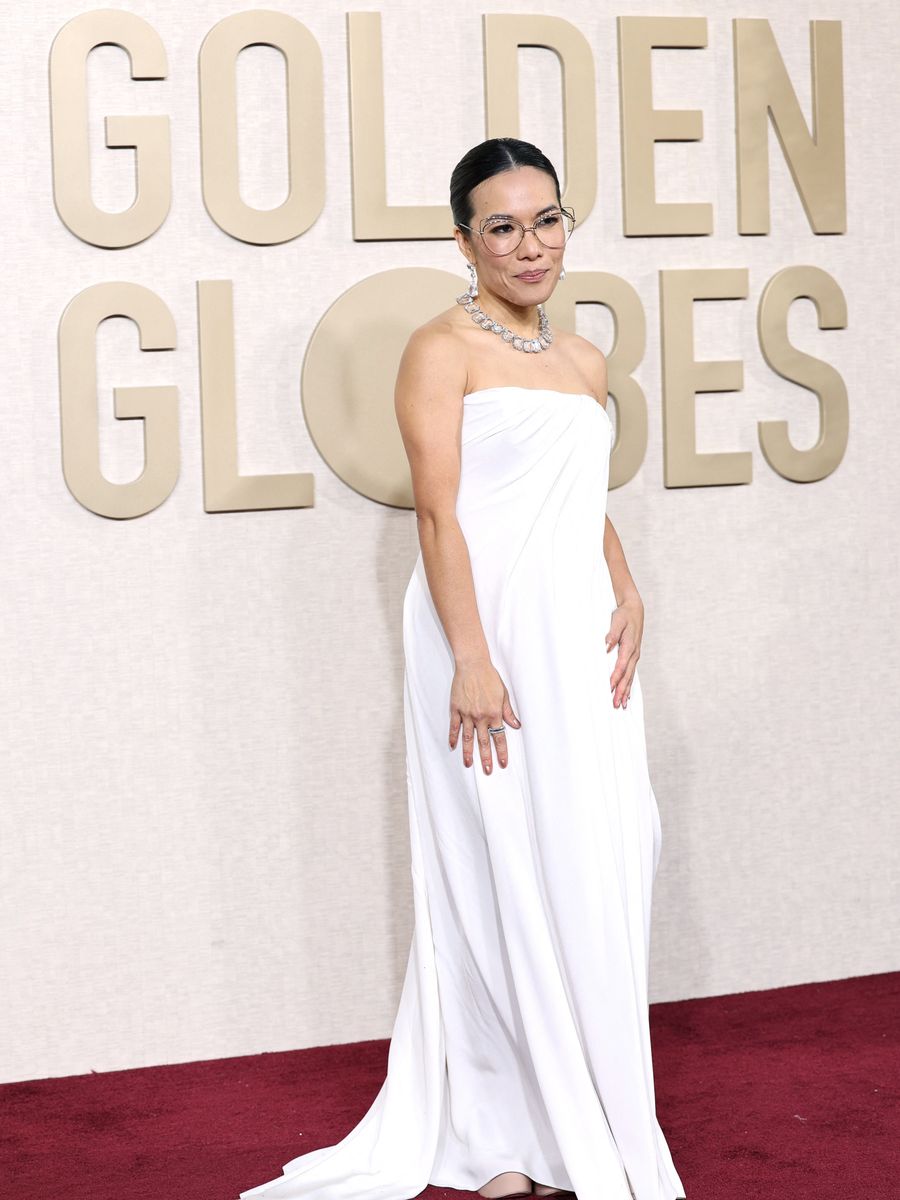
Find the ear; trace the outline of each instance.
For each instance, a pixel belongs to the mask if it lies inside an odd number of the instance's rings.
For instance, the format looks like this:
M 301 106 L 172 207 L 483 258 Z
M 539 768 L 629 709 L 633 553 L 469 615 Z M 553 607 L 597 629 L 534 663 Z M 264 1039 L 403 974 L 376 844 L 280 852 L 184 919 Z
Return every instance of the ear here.
M 475 260 L 475 256 L 472 250 L 470 241 L 467 233 L 458 227 L 454 227 L 454 237 L 461 252 L 468 262 L 474 264 Z

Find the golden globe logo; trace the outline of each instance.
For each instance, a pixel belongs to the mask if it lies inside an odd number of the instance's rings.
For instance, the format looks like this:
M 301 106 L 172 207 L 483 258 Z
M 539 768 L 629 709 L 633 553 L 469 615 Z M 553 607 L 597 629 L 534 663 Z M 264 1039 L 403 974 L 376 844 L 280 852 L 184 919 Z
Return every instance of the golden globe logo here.
M 209 30 L 198 55 L 203 201 L 212 222 L 233 239 L 271 248 L 300 237 L 313 225 L 325 205 L 324 66 L 318 42 L 303 24 L 284 12 L 254 11 L 230 15 Z M 348 485 L 382 504 L 413 505 L 407 467 L 393 413 L 393 380 L 401 348 L 413 326 L 454 302 L 458 277 L 428 268 L 403 268 L 356 282 L 322 316 L 308 344 L 302 369 L 302 412 L 321 455 Z M 770 116 L 813 235 L 846 232 L 841 25 L 835 21 L 810 21 L 814 139 L 807 127 L 768 21 L 737 18 L 732 21 L 736 147 L 736 223 L 738 234 L 769 233 L 768 141 Z M 134 13 L 105 9 L 77 15 L 58 32 L 50 52 L 54 201 L 61 220 L 76 237 L 101 248 L 124 249 L 148 239 L 163 226 L 171 203 L 170 130 L 168 116 L 107 116 L 106 145 L 135 148 L 136 198 L 122 213 L 100 210 L 90 195 L 85 60 L 94 46 L 112 43 L 127 49 L 134 80 L 167 78 L 166 48 L 152 26 Z M 116 417 L 144 420 L 145 470 L 132 482 L 111 484 L 100 472 L 95 340 L 98 324 L 116 314 L 136 322 L 142 351 L 176 348 L 175 319 L 158 294 L 134 281 L 92 283 L 70 301 L 59 322 L 59 355 L 63 469 L 68 489 L 89 511 L 122 519 L 149 513 L 173 492 L 179 472 L 178 397 L 175 387 L 114 388 Z M 711 236 L 715 217 L 711 204 L 658 202 L 653 149 L 657 141 L 700 141 L 703 113 L 652 107 L 652 48 L 665 46 L 695 52 L 708 46 L 705 17 L 618 17 L 622 237 Z M 744 385 L 741 360 L 698 362 L 694 356 L 693 305 L 700 300 L 747 300 L 750 268 L 729 266 L 659 271 L 662 482 L 668 487 L 748 483 L 752 477 L 750 451 L 699 453 L 695 446 L 695 394 L 737 391 Z M 580 253 L 589 255 L 597 173 L 596 87 L 593 48 L 578 27 L 558 16 L 487 14 L 483 17 L 486 135 L 518 134 L 518 48 L 542 45 L 557 54 L 563 66 L 565 202 L 579 213 Z M 779 269 L 762 286 L 755 319 L 760 352 L 773 370 L 817 395 L 820 433 L 813 447 L 796 449 L 784 421 L 758 421 L 758 442 L 768 465 L 789 481 L 812 482 L 833 472 L 846 450 L 849 420 L 846 387 L 834 367 L 793 347 L 787 337 L 788 311 L 797 297 L 814 301 L 823 330 L 847 325 L 846 303 L 838 284 L 822 267 L 800 264 Z M 205 509 L 210 512 L 306 507 L 315 503 L 312 473 L 241 476 L 237 458 L 232 282 L 197 282 Z M 383 63 L 380 13 L 347 13 L 350 90 L 348 148 L 352 163 L 353 240 L 448 239 L 453 221 L 446 205 L 390 206 L 386 200 Z M 635 373 L 646 353 L 646 303 L 625 278 L 573 266 L 548 306 L 554 323 L 574 329 L 579 305 L 604 304 L 615 316 L 616 340 L 607 357 L 617 429 L 609 486 L 622 486 L 641 467 L 648 445 L 648 404 Z M 236 57 L 244 47 L 262 43 L 279 48 L 287 65 L 289 195 L 279 207 L 260 211 L 242 201 L 238 187 Z

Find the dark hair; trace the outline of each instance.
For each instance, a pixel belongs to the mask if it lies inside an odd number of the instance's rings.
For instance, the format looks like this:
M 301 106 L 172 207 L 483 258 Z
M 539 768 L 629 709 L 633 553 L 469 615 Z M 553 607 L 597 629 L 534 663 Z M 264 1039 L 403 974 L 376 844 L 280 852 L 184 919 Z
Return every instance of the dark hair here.
M 518 167 L 529 166 L 545 172 L 552 178 L 556 189 L 557 199 L 561 206 L 561 198 L 559 180 L 554 166 L 538 147 L 528 142 L 510 137 L 500 137 L 486 140 L 469 150 L 457 164 L 452 173 L 450 184 L 450 203 L 454 224 L 468 225 L 474 213 L 474 206 L 471 199 L 471 191 L 485 180 L 493 176 Z

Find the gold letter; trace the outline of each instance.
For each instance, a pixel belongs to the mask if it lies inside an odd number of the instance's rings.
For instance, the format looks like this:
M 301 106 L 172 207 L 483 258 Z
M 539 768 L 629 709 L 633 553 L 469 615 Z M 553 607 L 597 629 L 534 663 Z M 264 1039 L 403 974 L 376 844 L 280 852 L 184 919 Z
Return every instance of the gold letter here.
M 148 239 L 165 221 L 171 202 L 170 138 L 168 115 L 105 116 L 105 143 L 108 148 L 135 148 L 135 202 L 126 210 L 111 213 L 95 206 L 91 195 L 85 71 L 88 54 L 98 45 L 115 44 L 128 52 L 132 79 L 164 79 L 168 73 L 164 47 L 155 30 L 142 18 L 125 10 L 105 9 L 76 15 L 59 30 L 52 44 L 49 63 L 51 127 L 54 199 L 59 217 L 71 232 L 87 243 L 105 248 L 123 248 Z
M 734 37 L 738 227 L 740 234 L 769 234 L 770 228 L 769 207 L 768 116 L 769 112 L 812 230 L 816 233 L 846 233 L 846 205 L 841 25 L 840 21 L 810 21 L 813 133 L 811 137 L 767 19 L 734 19 Z
M 743 386 L 743 363 L 739 360 L 698 362 L 694 359 L 693 302 L 698 299 L 728 299 L 747 298 L 748 272 L 745 267 L 660 271 L 663 367 L 664 482 L 666 487 L 678 487 L 746 483 L 752 480 L 751 452 L 696 453 L 695 393 L 740 391 Z
M 620 107 L 624 235 L 629 236 L 710 234 L 713 230 L 712 207 L 709 203 L 660 203 L 656 202 L 654 143 L 664 141 L 700 141 L 703 136 L 703 113 L 698 110 L 657 110 L 652 105 L 651 50 L 655 47 L 704 48 L 707 44 L 707 23 L 704 17 L 633 17 L 618 17 Z
M 218 512 L 310 507 L 314 505 L 314 476 L 308 473 L 247 476 L 238 474 L 232 284 L 229 280 L 197 282 L 205 512 Z
M 596 192 L 597 156 L 595 71 L 591 48 L 585 37 L 574 25 L 560 17 L 539 15 L 485 14 L 483 18 L 485 54 L 486 106 L 487 136 L 519 136 L 519 86 L 518 51 L 520 46 L 539 47 L 553 51 L 560 60 L 563 76 L 564 169 L 558 171 L 564 184 L 562 203 L 574 208 L 577 217 L 582 223 L 593 208 Z
M 758 313 L 758 334 L 764 357 L 771 367 L 785 378 L 815 392 L 819 402 L 820 428 L 818 441 L 810 449 L 798 450 L 790 444 L 787 421 L 758 421 L 760 443 L 767 462 L 783 477 L 798 482 L 816 481 L 833 472 L 842 459 L 847 446 L 849 421 L 847 391 L 843 379 L 833 367 L 795 348 L 787 339 L 788 312 L 794 300 L 801 297 L 812 299 L 817 309 L 819 329 L 845 328 L 847 324 L 846 300 L 838 284 L 828 273 L 815 266 L 793 266 L 778 271 L 768 282 L 761 296 Z
M 203 199 L 209 214 L 224 232 L 245 242 L 261 245 L 279 244 L 294 239 L 311 227 L 323 209 L 325 194 L 323 88 L 322 56 L 317 41 L 305 26 L 284 12 L 253 10 L 227 16 L 211 29 L 201 45 L 199 57 Z M 237 127 L 236 60 L 242 49 L 259 43 L 277 48 L 284 55 L 287 67 L 288 155 L 290 190 L 283 204 L 264 211 L 247 205 L 240 197 Z
M 105 282 L 88 287 L 72 299 L 63 311 L 58 330 L 63 473 L 70 492 L 84 507 L 102 516 L 121 519 L 142 516 L 159 506 L 173 491 L 179 474 L 177 390 L 174 386 L 114 387 L 114 416 L 121 420 L 143 418 L 145 468 L 138 478 L 125 484 L 113 484 L 102 476 L 100 466 L 96 364 L 96 336 L 99 323 L 114 315 L 128 317 L 137 325 L 142 351 L 176 348 L 176 333 L 173 318 L 162 300 L 149 289 L 130 282 Z
M 449 205 L 388 206 L 386 199 L 386 157 L 384 123 L 384 93 L 380 12 L 347 12 L 350 93 L 353 223 L 355 241 L 376 240 L 439 239 L 452 237 L 453 221 Z
M 450 306 L 460 289 L 458 277 L 442 270 L 423 268 L 396 268 L 365 278 L 340 295 L 320 319 L 308 344 L 302 371 L 302 398 L 307 426 L 320 454 L 340 478 L 361 495 L 389 506 L 412 508 L 414 504 L 408 462 L 395 416 L 394 389 L 400 358 L 410 334 L 417 325 Z
M 647 405 L 644 393 L 632 374 L 643 358 L 646 346 L 646 321 L 643 307 L 635 289 L 621 277 L 604 272 L 570 271 L 563 283 L 559 284 L 547 308 L 554 324 L 571 332 L 576 332 L 577 304 L 593 303 L 606 306 L 614 319 L 614 344 L 606 354 L 609 393 L 615 402 L 617 434 L 610 465 L 609 486 L 611 490 L 629 481 L 638 471 L 646 454 L 648 427 Z

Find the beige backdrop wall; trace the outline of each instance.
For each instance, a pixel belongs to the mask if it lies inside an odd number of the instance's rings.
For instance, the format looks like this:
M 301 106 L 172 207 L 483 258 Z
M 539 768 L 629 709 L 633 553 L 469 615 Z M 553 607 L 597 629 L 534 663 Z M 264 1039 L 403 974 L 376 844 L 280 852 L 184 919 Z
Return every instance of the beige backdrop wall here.
M 388 1036 L 412 933 L 402 717 L 401 602 L 418 547 L 413 513 L 371 502 L 341 482 L 319 455 L 304 425 L 298 384 L 305 349 L 319 316 L 352 283 L 393 266 L 432 266 L 462 273 L 453 243 L 352 241 L 345 5 L 279 5 L 310 28 L 325 57 L 326 209 L 307 235 L 278 247 L 249 246 L 222 233 L 205 213 L 200 190 L 197 53 L 209 28 L 241 5 L 146 2 L 128 7 L 154 25 L 170 56 L 166 81 L 131 82 L 124 50 L 104 45 L 89 57 L 91 168 L 95 201 L 113 211 L 133 201 L 133 151 L 103 148 L 106 113 L 171 114 L 174 204 L 158 234 L 125 251 L 100 250 L 73 237 L 54 212 L 49 151 L 48 52 L 57 30 L 80 9 L 54 0 L 36 7 L 6 2 L 2 47 L 6 179 L 0 197 L 6 227 L 2 562 L 2 991 L 0 1079 L 13 1080 Z M 897 585 L 898 305 L 896 25 L 889 2 L 878 3 L 642 5 L 491 0 L 490 11 L 564 15 L 591 41 L 597 70 L 598 201 L 569 246 L 569 268 L 616 272 L 636 287 L 648 317 L 648 351 L 636 374 L 649 400 L 649 447 L 639 475 L 610 496 L 609 508 L 647 608 L 641 665 L 650 764 L 662 815 L 663 848 L 654 904 L 652 999 L 682 998 L 900 968 L 897 688 L 900 657 L 891 610 Z M 751 238 L 736 235 L 731 18 L 769 18 L 806 117 L 810 117 L 809 16 L 843 21 L 849 232 L 814 237 L 772 134 L 772 234 Z M 142 468 L 141 422 L 113 420 L 114 385 L 177 385 L 182 463 L 175 493 L 147 517 L 119 522 L 90 514 L 68 493 L 61 473 L 56 328 L 67 302 L 89 284 L 121 278 L 153 288 L 175 314 L 178 350 L 142 356 L 130 321 L 106 320 L 97 347 L 103 469 L 112 481 L 132 480 Z M 390 203 L 443 203 L 453 163 L 484 134 L 481 3 L 382 4 Z M 712 237 L 626 239 L 622 236 L 615 17 L 627 13 L 707 16 L 708 49 L 654 51 L 654 100 L 659 107 L 703 109 L 704 141 L 656 148 L 659 199 L 713 202 Z M 744 360 L 744 391 L 697 397 L 699 450 L 752 450 L 754 479 L 749 486 L 667 489 L 663 486 L 658 271 L 695 265 L 748 267 L 748 300 L 696 305 L 696 356 Z M 850 391 L 850 444 L 838 470 L 817 484 L 791 484 L 766 466 L 756 436 L 756 420 L 789 417 L 794 444 L 810 446 L 818 429 L 815 398 L 772 373 L 759 351 L 754 317 L 762 286 L 782 265 L 815 263 L 836 277 L 848 301 L 848 329 L 820 332 L 808 300 L 793 306 L 788 333 L 798 346 L 836 366 Z M 240 470 L 315 473 L 316 505 L 308 510 L 205 514 L 202 495 L 196 280 L 234 281 Z M 241 179 L 244 200 L 265 209 L 285 198 L 283 59 L 260 45 L 239 58 Z M 561 158 L 560 69 L 550 52 L 526 48 L 522 53 L 522 134 Z M 587 309 L 579 327 L 606 349 L 612 333 L 606 310 Z

